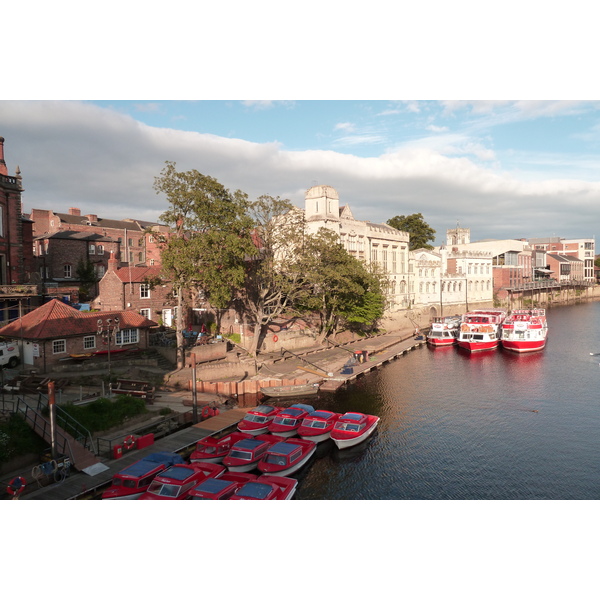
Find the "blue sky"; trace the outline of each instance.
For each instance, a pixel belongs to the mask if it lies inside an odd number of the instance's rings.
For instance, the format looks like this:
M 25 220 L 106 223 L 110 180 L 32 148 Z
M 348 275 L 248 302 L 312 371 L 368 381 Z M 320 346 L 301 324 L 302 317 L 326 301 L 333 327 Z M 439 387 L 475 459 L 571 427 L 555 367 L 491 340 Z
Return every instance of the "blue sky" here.
M 152 185 L 166 161 L 175 161 L 180 170 L 194 169 L 216 178 L 230 189 L 242 189 L 252 200 L 263 194 L 285 197 L 302 207 L 306 190 L 314 184 L 329 184 L 339 192 L 341 205 L 348 204 L 357 219 L 382 223 L 397 215 L 420 212 L 437 233 L 436 244 L 444 242 L 445 231 L 458 223 L 471 229 L 471 240 L 558 236 L 570 238 L 594 238 L 600 219 L 600 103 L 593 101 L 359 101 L 355 100 L 275 101 L 177 101 L 137 100 L 119 101 L 0 100 L 0 134 L 6 138 L 5 155 L 9 170 L 21 167 L 25 189 L 24 208 L 50 208 L 63 213 L 73 206 L 104 217 L 134 217 L 156 222 L 167 207 L 165 199 L 156 195 Z

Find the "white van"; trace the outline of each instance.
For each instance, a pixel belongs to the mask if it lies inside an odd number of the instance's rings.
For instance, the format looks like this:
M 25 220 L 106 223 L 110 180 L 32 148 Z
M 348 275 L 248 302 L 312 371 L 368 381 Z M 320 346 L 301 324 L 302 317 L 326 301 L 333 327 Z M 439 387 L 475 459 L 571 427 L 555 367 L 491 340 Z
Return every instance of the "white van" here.
M 19 350 L 16 344 L 4 343 L 0 343 L 0 367 L 4 367 L 8 365 L 8 367 L 13 368 L 17 366 L 20 361 Z

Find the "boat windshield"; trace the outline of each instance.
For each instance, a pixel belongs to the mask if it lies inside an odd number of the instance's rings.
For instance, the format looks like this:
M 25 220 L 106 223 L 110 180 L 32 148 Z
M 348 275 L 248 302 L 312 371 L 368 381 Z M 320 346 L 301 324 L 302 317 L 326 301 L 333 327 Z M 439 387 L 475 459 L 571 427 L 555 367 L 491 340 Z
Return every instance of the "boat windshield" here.
M 275 465 L 282 466 L 286 465 L 286 457 L 282 455 L 276 454 L 267 453 L 267 454 L 264 459 L 264 462 Z
M 160 496 L 172 498 L 176 498 L 179 494 L 181 489 L 181 486 L 170 484 L 165 484 L 158 482 L 154 482 L 149 486 L 148 492 Z
M 249 414 L 243 419 L 246 421 L 254 423 L 264 423 L 267 421 L 267 417 L 265 416 L 250 414 Z
M 231 459 L 232 458 L 244 460 L 250 460 L 252 457 L 252 453 L 247 451 L 232 449 L 229 455 Z
M 327 424 L 325 421 L 317 420 L 311 420 L 307 419 L 303 421 L 302 425 L 308 427 L 313 428 L 317 428 L 322 429 L 326 428 Z
M 343 422 L 336 424 L 335 429 L 341 431 L 356 432 L 360 431 L 361 427 L 361 425 L 357 423 L 348 423 Z
M 297 424 L 298 420 L 299 419 L 282 417 L 277 417 L 274 419 L 274 423 L 280 425 L 290 426 L 294 426 Z
M 215 446 L 203 446 L 199 448 L 199 452 L 200 452 L 204 454 L 212 454 L 216 453 L 217 449 Z
M 239 497 L 255 499 L 264 499 L 268 497 L 272 490 L 272 486 L 262 483 L 252 482 L 248 482 L 242 486 L 242 488 L 235 494 Z

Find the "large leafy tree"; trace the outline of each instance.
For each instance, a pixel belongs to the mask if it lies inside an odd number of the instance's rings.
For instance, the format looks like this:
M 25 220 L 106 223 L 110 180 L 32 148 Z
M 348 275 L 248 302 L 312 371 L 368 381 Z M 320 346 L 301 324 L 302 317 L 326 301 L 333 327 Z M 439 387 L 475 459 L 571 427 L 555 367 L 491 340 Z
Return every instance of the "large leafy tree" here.
M 306 238 L 305 249 L 302 259 L 302 270 L 304 274 L 304 293 L 299 303 L 299 308 L 317 313 L 320 318 L 320 328 L 317 342 L 321 343 L 326 336 L 333 335 L 344 325 L 351 328 L 372 329 L 383 315 L 385 306 L 385 297 L 382 291 L 384 276 L 372 270 L 361 261 L 350 255 L 339 242 L 338 237 L 331 231 L 321 228 L 317 234 Z
M 436 231 L 426 223 L 421 212 L 406 216 L 402 215 L 393 217 L 387 221 L 388 225 L 402 231 L 410 233 L 409 244 L 409 250 L 413 250 L 421 248 L 428 249 L 434 248 L 429 242 L 435 240 Z
M 256 354 L 270 323 L 294 308 L 297 299 L 301 293 L 303 277 L 300 258 L 303 252 L 305 235 L 304 213 L 296 208 L 287 200 L 267 195 L 263 195 L 250 205 L 250 214 L 253 219 L 256 250 L 248 266 L 243 298 L 244 312 L 254 327 L 253 339 L 247 349 L 252 354 Z
M 239 190 L 231 192 L 214 178 L 200 173 L 195 169 L 183 172 L 176 171 L 176 163 L 167 161 L 159 177 L 155 178 L 154 187 L 157 193 L 165 194 L 170 206 L 161 216 L 161 221 L 173 227 L 173 234 L 164 238 L 161 259 L 166 277 L 171 281 L 179 303 L 176 322 L 178 368 L 184 365 L 183 335 L 185 310 L 191 293 L 202 292 L 215 309 L 225 309 L 230 305 L 237 291 L 244 281 L 246 258 L 254 249 L 251 236 L 252 222 L 247 215 L 248 204 L 247 195 Z
M 76 275 L 80 283 L 79 296 L 81 300 L 88 300 L 91 292 L 98 280 L 94 265 L 89 259 L 80 258 L 76 268 Z

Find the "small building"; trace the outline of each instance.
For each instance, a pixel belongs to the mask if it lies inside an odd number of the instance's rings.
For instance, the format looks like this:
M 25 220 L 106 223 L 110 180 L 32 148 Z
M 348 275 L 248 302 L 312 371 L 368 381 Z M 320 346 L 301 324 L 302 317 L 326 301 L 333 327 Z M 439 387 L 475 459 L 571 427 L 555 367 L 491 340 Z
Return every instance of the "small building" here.
M 104 311 L 111 310 L 128 310 L 135 311 L 166 326 L 174 325 L 176 316 L 177 299 L 173 294 L 171 282 L 161 280 L 161 266 L 120 266 L 118 260 L 112 255 L 108 262 L 108 268 L 98 285 L 99 293 L 92 303 L 92 308 Z
M 69 359 L 70 355 L 93 354 L 105 354 L 110 347 L 107 338 L 109 318 L 114 330 L 115 319 L 118 319 L 118 326 L 110 340 L 111 348 L 115 351 L 129 349 L 146 349 L 149 345 L 149 329 L 157 324 L 134 311 L 88 312 L 81 312 L 56 299 L 52 299 L 47 303 L 23 316 L 0 328 L 0 337 L 14 341 L 19 345 L 21 360 L 26 367 L 37 369 L 41 372 L 46 372 L 63 359 Z

